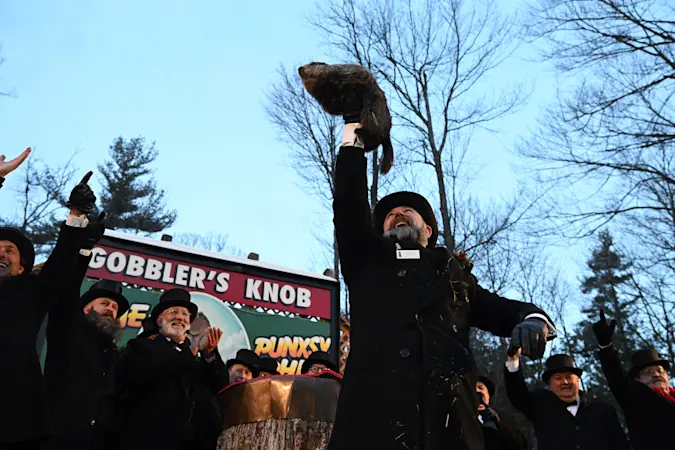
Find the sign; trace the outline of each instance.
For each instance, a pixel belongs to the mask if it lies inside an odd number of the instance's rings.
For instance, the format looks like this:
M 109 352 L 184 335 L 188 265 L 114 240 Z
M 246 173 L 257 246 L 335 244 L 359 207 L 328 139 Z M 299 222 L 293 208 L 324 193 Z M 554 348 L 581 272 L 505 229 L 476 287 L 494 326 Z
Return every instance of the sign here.
M 132 251 L 105 245 L 94 247 L 87 276 L 141 285 L 157 289 L 168 289 L 179 287 L 192 291 L 205 293 L 224 301 L 255 307 L 262 307 L 284 312 L 327 319 L 331 318 L 331 290 L 269 276 L 260 276 L 245 272 L 243 267 L 237 269 L 220 267 L 213 260 L 208 264 L 200 264 L 177 258 L 171 258 L 136 250 Z

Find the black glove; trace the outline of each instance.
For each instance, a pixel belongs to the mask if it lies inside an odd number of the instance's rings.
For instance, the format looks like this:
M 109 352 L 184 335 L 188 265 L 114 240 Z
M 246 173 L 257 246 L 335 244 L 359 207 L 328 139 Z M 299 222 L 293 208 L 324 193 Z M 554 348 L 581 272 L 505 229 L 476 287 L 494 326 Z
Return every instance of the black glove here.
M 342 103 L 343 117 L 345 124 L 354 123 L 360 123 L 361 117 L 361 112 L 363 108 L 363 99 L 364 93 L 362 87 L 354 87 L 354 88 L 343 94 L 341 100 Z
M 69 198 L 66 204 L 67 208 L 76 209 L 83 214 L 89 214 L 92 210 L 96 202 L 96 198 L 92 190 L 87 184 L 93 173 L 92 170 L 86 174 L 78 185 L 72 190 Z
M 87 242 L 84 247 L 85 248 L 91 250 L 102 237 L 103 237 L 105 229 L 104 216 L 105 218 L 105 212 L 102 212 L 96 220 L 90 221 L 86 229 L 88 237 Z
M 509 356 L 514 356 L 519 348 L 522 349 L 522 354 L 532 359 L 537 359 L 543 357 L 548 335 L 548 328 L 545 322 L 539 319 L 532 318 L 525 320 L 513 328 L 510 344 L 507 352 Z
M 482 419 L 483 426 L 489 428 L 498 429 L 499 427 L 500 419 L 496 411 L 492 408 L 486 407 L 486 409 L 478 412 Z
M 616 327 L 616 320 L 612 320 L 609 324 L 606 319 L 604 314 L 604 310 L 600 310 L 600 320 L 592 326 L 593 331 L 598 341 L 598 344 L 603 347 L 608 346 L 612 343 L 613 334 Z

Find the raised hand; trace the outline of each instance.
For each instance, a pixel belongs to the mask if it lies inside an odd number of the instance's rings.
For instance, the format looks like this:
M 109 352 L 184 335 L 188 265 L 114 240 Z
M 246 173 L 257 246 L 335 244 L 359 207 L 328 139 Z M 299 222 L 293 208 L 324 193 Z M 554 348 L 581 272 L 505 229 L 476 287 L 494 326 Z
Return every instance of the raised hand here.
M 600 346 L 604 347 L 609 346 L 612 342 L 613 335 L 617 324 L 615 319 L 608 323 L 604 314 L 604 310 L 600 310 L 600 317 L 599 321 L 593 324 L 592 328 Z
M 96 197 L 88 184 L 87 184 L 93 173 L 92 171 L 89 171 L 82 179 L 78 185 L 72 190 L 68 201 L 66 204 L 71 210 L 75 210 L 81 214 L 89 214 L 92 210 L 96 201 Z
M 18 167 L 27 158 L 31 151 L 31 148 L 28 148 L 17 157 L 11 160 L 6 161 L 6 155 L 0 155 L 0 177 L 4 177 L 10 173 Z
M 515 355 L 518 349 L 522 349 L 522 354 L 532 359 L 537 359 L 543 357 L 548 335 L 548 327 L 544 321 L 537 319 L 526 319 L 515 327 L 512 332 L 512 336 L 507 353 L 510 356 Z
M 97 219 L 90 221 L 87 227 L 87 232 L 88 236 L 87 241 L 85 248 L 89 249 L 93 249 L 96 243 L 104 236 L 105 228 L 104 217 L 105 219 L 105 212 L 102 212 Z

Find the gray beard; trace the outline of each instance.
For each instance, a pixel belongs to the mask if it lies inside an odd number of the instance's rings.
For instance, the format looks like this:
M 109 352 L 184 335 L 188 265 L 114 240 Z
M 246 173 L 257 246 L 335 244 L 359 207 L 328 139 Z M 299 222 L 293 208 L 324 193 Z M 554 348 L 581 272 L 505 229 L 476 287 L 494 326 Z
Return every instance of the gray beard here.
M 119 336 L 121 332 L 121 327 L 118 320 L 111 320 L 111 318 L 106 316 L 102 316 L 92 309 L 84 315 L 88 322 L 92 324 L 96 329 L 104 335 L 112 340 L 116 340 Z
M 394 240 L 401 241 L 410 241 L 422 244 L 420 240 L 423 230 L 419 228 L 412 226 L 405 226 L 403 227 L 399 227 L 393 228 L 384 233 L 384 237 Z

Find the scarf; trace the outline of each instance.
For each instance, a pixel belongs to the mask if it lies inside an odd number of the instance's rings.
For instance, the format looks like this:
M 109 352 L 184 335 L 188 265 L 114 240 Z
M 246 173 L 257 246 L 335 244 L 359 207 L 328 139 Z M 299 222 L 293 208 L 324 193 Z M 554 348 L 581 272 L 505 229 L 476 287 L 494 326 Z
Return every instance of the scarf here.
M 675 389 L 671 388 L 670 386 L 668 392 L 663 391 L 662 389 L 656 388 L 652 388 L 653 391 L 663 396 L 670 401 L 670 402 L 675 403 Z

